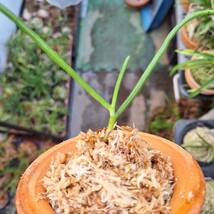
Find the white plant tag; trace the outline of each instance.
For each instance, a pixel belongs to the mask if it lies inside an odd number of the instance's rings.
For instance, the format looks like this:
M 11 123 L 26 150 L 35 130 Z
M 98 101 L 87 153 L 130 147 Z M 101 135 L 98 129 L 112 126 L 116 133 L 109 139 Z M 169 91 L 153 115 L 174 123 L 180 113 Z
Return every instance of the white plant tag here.
M 82 0 L 47 0 L 50 4 L 58 7 L 61 9 L 63 9 L 67 7 L 72 5 L 76 5 L 80 3 Z

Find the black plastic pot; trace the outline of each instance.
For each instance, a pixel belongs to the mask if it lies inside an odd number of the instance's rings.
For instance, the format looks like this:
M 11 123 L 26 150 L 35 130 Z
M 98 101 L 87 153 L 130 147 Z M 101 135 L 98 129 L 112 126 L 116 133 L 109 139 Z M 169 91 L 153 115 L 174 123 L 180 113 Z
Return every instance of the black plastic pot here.
M 186 135 L 186 133 L 193 129 L 197 127 L 203 127 L 214 128 L 214 120 L 180 120 L 175 124 L 174 129 L 174 135 L 175 143 L 179 145 L 182 145 L 184 136 Z M 214 162 L 210 163 L 206 163 L 198 161 L 198 162 L 202 169 L 205 176 L 206 177 L 211 177 L 213 180 L 214 178 Z

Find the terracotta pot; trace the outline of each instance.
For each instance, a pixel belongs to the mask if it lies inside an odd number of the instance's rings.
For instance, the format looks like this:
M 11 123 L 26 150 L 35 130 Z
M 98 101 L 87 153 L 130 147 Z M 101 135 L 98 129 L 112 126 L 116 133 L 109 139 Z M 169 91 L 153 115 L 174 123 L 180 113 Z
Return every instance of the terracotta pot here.
M 128 6 L 134 8 L 140 8 L 144 6 L 145 5 L 151 1 L 149 0 L 127 0 L 125 1 Z
M 165 155 L 171 157 L 172 162 L 174 169 L 174 174 L 176 182 L 171 202 L 172 209 L 171 214 L 199 214 L 203 204 L 205 195 L 205 184 L 202 172 L 196 161 L 187 152 L 177 145 L 163 138 L 144 133 L 141 133 L 143 139 L 151 144 L 151 147 L 160 151 Z M 75 152 L 76 149 L 75 144 L 78 138 L 79 137 L 75 137 L 55 146 L 43 154 L 33 162 L 23 175 L 18 186 L 16 196 L 16 205 L 18 214 L 53 214 L 55 213 L 46 199 L 39 199 L 39 195 L 44 191 L 41 180 L 44 176 L 49 168 L 50 163 L 53 158 L 58 152 L 62 153 L 66 153 L 69 151 Z
M 188 12 L 189 6 L 190 5 L 189 0 L 180 0 L 180 4 L 182 5 L 184 11 L 187 12 Z
M 190 88 L 195 89 L 200 88 L 200 86 L 196 81 L 194 78 L 190 69 L 186 69 L 184 75 L 185 73 L 185 79 Z M 213 95 L 214 93 L 214 89 L 202 89 L 200 93 L 200 94 L 209 95 Z
M 181 30 L 181 38 L 183 43 L 186 47 L 187 48 L 195 50 L 198 49 L 198 44 L 194 41 L 190 39 L 187 31 L 187 27 L 183 27 Z

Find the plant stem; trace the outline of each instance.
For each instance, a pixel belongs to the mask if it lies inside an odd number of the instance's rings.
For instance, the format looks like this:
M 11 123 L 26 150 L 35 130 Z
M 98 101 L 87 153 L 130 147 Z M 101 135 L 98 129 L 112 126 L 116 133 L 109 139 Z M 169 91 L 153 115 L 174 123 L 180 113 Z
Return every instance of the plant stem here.
M 164 41 L 162 45 L 155 55 L 143 74 L 142 75 L 137 83 L 129 95 L 126 99 L 122 104 L 116 113 L 116 118 L 118 118 L 125 110 L 139 92 L 147 79 L 149 78 L 158 62 L 165 51 L 168 47 L 171 41 L 176 34 L 179 30 L 180 28 L 193 19 L 194 19 L 201 16 L 205 16 L 212 15 L 214 14 L 214 10 L 204 10 L 202 11 L 198 11 L 191 14 L 187 16 L 177 25 L 173 28 Z
M 36 42 L 36 43 L 48 56 L 52 61 L 60 67 L 72 77 L 82 88 L 105 108 L 109 110 L 110 108 L 111 110 L 111 105 L 101 96 L 85 81 L 81 78 L 81 76 L 70 67 L 70 65 L 65 62 L 60 55 L 47 45 L 47 43 L 42 39 L 34 32 L 18 17 L 14 14 L 2 4 L 0 2 L 0 12 L 1 12 L 14 22 L 22 31 L 32 38 L 32 40 Z
M 111 114 L 110 112 L 110 117 L 108 123 L 107 132 L 111 131 L 114 127 L 116 123 L 117 119 L 118 118 L 114 115 L 116 114 Z

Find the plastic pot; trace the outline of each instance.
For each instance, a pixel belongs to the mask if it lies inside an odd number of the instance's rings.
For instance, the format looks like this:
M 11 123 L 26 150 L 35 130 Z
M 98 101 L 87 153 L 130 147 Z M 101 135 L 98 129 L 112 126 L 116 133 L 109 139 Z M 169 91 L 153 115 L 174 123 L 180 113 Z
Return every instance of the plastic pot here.
M 194 78 L 190 69 L 185 69 L 185 74 L 184 72 L 185 78 L 185 79 L 190 88 L 195 89 L 201 88 L 200 87 L 200 86 L 196 81 Z M 200 92 L 200 94 L 207 95 L 214 95 L 214 89 L 202 89 Z
M 174 136 L 176 144 L 181 145 L 182 145 L 184 137 L 188 132 L 197 127 L 203 127 L 214 128 L 214 120 L 180 120 L 176 122 L 174 129 Z M 210 163 L 198 162 L 202 169 L 204 174 L 207 177 L 211 177 L 213 180 L 214 178 L 214 163 Z
M 165 156 L 170 156 L 172 161 L 176 183 L 171 201 L 171 214 L 199 214 L 203 204 L 205 195 L 205 184 L 203 174 L 197 162 L 187 152 L 177 145 L 163 138 L 152 135 L 151 134 L 141 133 L 142 139 L 150 143 L 151 147 L 162 152 Z M 16 196 L 16 205 L 18 214 L 39 214 L 43 213 L 48 214 L 53 214 L 55 213 L 49 204 L 47 200 L 39 198 L 39 196 L 44 190 L 41 179 L 45 176 L 50 165 L 51 161 L 58 152 L 63 153 L 72 152 L 76 152 L 76 143 L 79 137 L 75 137 L 53 147 L 36 159 L 24 173 L 18 185 Z

